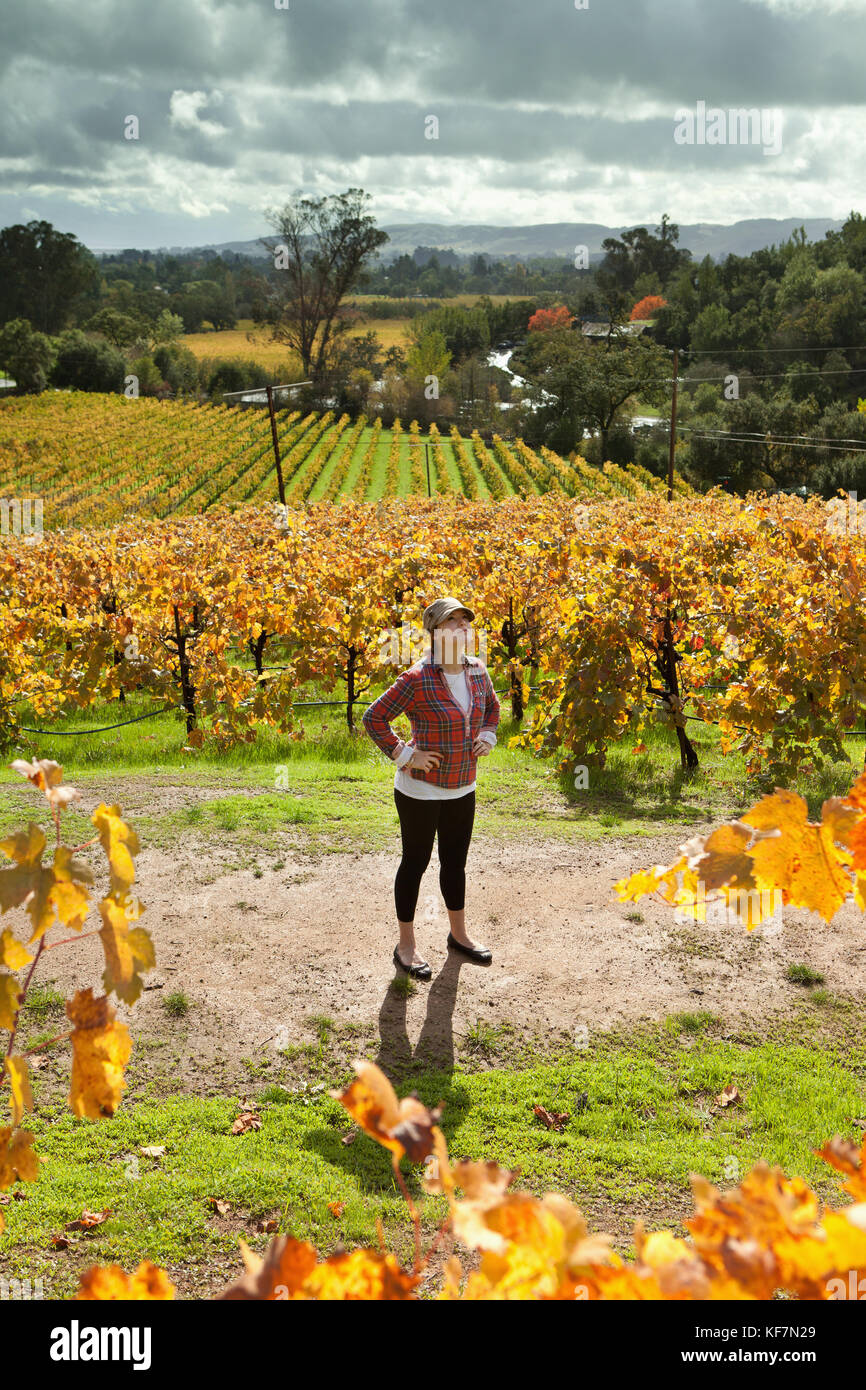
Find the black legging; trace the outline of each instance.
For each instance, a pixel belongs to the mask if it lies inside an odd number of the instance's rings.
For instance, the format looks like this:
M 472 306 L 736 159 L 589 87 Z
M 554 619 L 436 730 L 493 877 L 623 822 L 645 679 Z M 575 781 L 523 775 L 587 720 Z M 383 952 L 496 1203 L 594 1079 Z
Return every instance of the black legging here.
M 475 807 L 475 790 L 457 798 L 427 800 L 408 796 L 395 787 L 394 797 L 401 825 L 402 857 L 395 879 L 395 902 L 398 921 L 411 923 L 414 919 L 421 879 L 430 860 L 434 841 L 438 830 L 439 882 L 446 907 L 452 910 L 463 909 L 465 901 L 465 865 L 473 827 Z

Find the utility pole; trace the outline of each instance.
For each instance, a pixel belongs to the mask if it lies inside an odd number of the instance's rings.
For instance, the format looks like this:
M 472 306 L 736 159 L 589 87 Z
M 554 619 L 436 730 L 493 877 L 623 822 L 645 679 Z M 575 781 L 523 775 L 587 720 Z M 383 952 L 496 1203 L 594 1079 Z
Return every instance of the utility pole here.
M 673 362 L 673 386 L 670 423 L 669 457 L 668 476 L 668 488 L 667 501 L 671 501 L 673 496 L 674 459 L 677 406 L 678 350 L 675 346 Z
M 275 459 L 280 503 L 285 507 L 286 501 L 283 476 L 282 472 L 277 429 L 275 416 L 272 385 L 268 384 L 266 388 L 271 427 L 274 454 Z

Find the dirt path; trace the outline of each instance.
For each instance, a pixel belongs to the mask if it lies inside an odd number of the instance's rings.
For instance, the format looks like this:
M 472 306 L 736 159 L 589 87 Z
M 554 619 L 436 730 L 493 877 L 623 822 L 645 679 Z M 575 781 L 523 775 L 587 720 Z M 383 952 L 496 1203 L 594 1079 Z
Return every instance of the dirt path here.
M 652 839 L 611 838 L 589 843 L 493 841 L 476 830 L 467 865 L 467 924 L 495 955 L 491 968 L 476 967 L 446 951 L 447 918 L 439 891 L 436 851 L 422 883 L 417 916 L 419 946 L 432 965 L 435 978 L 404 999 L 388 987 L 395 976 L 393 886 L 399 839 L 391 852 L 310 856 L 274 843 L 260 864 L 284 861 L 281 869 L 232 868 L 238 857 L 216 839 L 185 837 L 169 852 L 146 846 L 137 859 L 138 885 L 158 961 L 142 997 L 133 1009 L 118 1008 L 138 1040 L 171 1038 L 176 1049 L 163 1051 L 163 1063 L 181 1089 L 209 1092 L 250 1081 L 239 1059 L 316 1038 L 310 1015 L 327 1015 L 339 1024 L 365 1025 L 382 1036 L 382 1061 L 395 1066 L 421 1056 L 449 1065 L 455 1044 L 477 1020 L 563 1040 L 685 1010 L 709 1010 L 732 1028 L 785 1012 L 804 992 L 784 979 L 789 962 L 805 962 L 826 975 L 826 988 L 862 1003 L 866 997 L 866 931 L 862 914 L 849 906 L 830 927 L 808 913 L 785 912 L 781 929 L 749 933 L 735 926 L 680 924 L 666 908 L 647 899 L 636 906 L 643 920 L 630 922 L 611 885 L 634 869 L 671 861 L 682 841 L 709 828 L 692 827 Z M 86 984 L 101 988 L 101 952 L 92 938 L 61 949 L 48 959 L 45 971 L 64 992 Z M 128 799 L 115 782 L 111 791 L 131 817 L 166 804 L 164 786 L 143 797 L 140 781 Z M 183 989 L 192 1006 L 183 1020 L 169 1020 L 161 998 Z M 90 783 L 81 807 L 89 812 L 101 800 L 101 788 Z M 208 792 L 183 788 L 190 800 Z

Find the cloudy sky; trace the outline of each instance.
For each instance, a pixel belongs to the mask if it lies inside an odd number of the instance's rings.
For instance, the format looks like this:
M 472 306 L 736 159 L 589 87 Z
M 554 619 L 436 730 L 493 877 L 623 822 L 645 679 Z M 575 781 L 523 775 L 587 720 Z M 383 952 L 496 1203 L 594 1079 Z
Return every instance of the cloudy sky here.
M 730 222 L 747 217 L 832 217 L 862 209 L 866 0 L 588 0 L 580 10 L 573 0 L 152 0 L 138 6 L 119 0 L 0 0 L 3 42 L 0 52 L 0 226 L 42 217 L 94 248 L 201 244 L 258 236 L 270 230 L 263 214 L 299 190 L 320 195 L 358 185 L 370 192 L 379 223 L 430 221 L 508 224 L 568 221 L 655 225 L 664 211 L 676 222 Z M 715 128 L 727 143 L 699 143 L 699 102 L 724 114 L 745 106 L 765 113 L 761 143 L 734 143 L 733 121 Z M 695 144 L 674 139 L 684 110 L 695 114 Z M 139 139 L 126 139 L 130 115 L 137 118 Z

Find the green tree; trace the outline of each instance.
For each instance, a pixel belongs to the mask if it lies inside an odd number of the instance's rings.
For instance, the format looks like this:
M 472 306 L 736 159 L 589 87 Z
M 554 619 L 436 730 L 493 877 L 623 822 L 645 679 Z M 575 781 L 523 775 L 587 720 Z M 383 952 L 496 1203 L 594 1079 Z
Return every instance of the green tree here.
M 406 376 L 413 389 L 423 389 L 428 378 L 435 377 L 438 391 L 449 370 L 451 362 L 451 354 L 448 350 L 444 334 L 436 329 L 423 334 L 413 345 L 408 352 L 406 363 Z
M 336 339 L 348 328 L 349 315 L 344 308 L 344 299 L 361 284 L 368 260 L 388 238 L 364 208 L 370 197 L 358 188 L 351 188 L 344 193 L 315 199 L 298 196 L 278 212 L 270 211 L 266 216 L 278 235 L 277 240 L 260 239 L 274 259 L 270 301 L 265 320 L 271 325 L 273 340 L 287 343 L 299 354 L 305 375 L 322 376 Z
M 599 429 L 602 460 L 607 459 L 607 436 L 629 398 L 636 395 L 647 404 L 659 406 L 669 398 L 672 366 L 668 352 L 653 343 L 632 337 L 617 337 L 615 325 L 610 336 L 600 344 L 593 344 L 572 329 L 562 329 L 531 335 L 522 362 L 539 408 L 540 422 L 558 426 L 563 419 L 568 422 L 573 444 L 582 439 L 584 425 Z
M 162 344 L 157 346 L 153 352 L 153 360 L 163 380 L 177 393 L 191 393 L 197 390 L 199 374 L 199 361 L 189 349 L 177 344 Z
M 410 325 L 408 332 L 410 342 L 418 344 L 432 332 L 440 333 L 453 360 L 457 362 L 488 352 L 490 343 L 490 326 L 484 306 L 469 307 L 448 305 L 416 317 Z
M 0 324 L 16 318 L 27 318 L 37 331 L 54 335 L 67 325 L 75 301 L 98 288 L 99 274 L 95 258 L 73 235 L 59 232 L 46 220 L 8 226 L 0 231 Z
M 636 227 L 626 232 L 619 238 L 605 238 L 601 244 L 606 256 L 596 276 L 601 292 L 609 297 L 618 292 L 634 298 L 635 285 L 643 277 L 654 276 L 653 285 L 664 292 L 671 275 L 692 257 L 686 248 L 678 248 L 679 228 L 668 220 L 668 215 L 664 214 L 655 234 L 649 233 L 645 227 Z
M 105 307 L 87 321 L 85 326 L 87 331 L 100 334 L 116 347 L 122 350 L 128 347 L 146 334 L 146 326 L 138 316 L 124 313 L 112 307 Z
M 184 329 L 182 317 L 173 313 L 167 308 L 162 310 L 158 316 L 151 335 L 153 343 L 157 344 L 174 342 L 182 336 Z
M 15 381 L 18 390 L 23 393 L 38 393 L 45 389 L 55 357 L 54 347 L 48 335 L 34 331 L 28 320 L 19 318 L 7 322 L 0 330 L 0 365 Z
M 58 338 L 56 361 L 51 376 L 52 383 L 56 386 L 89 391 L 118 392 L 123 389 L 126 366 L 123 354 L 103 338 L 90 337 L 80 330 L 67 330 Z
M 146 396 L 155 395 L 163 384 L 163 376 L 152 356 L 148 354 L 144 354 L 132 361 L 128 371 L 137 378 L 139 395 Z

